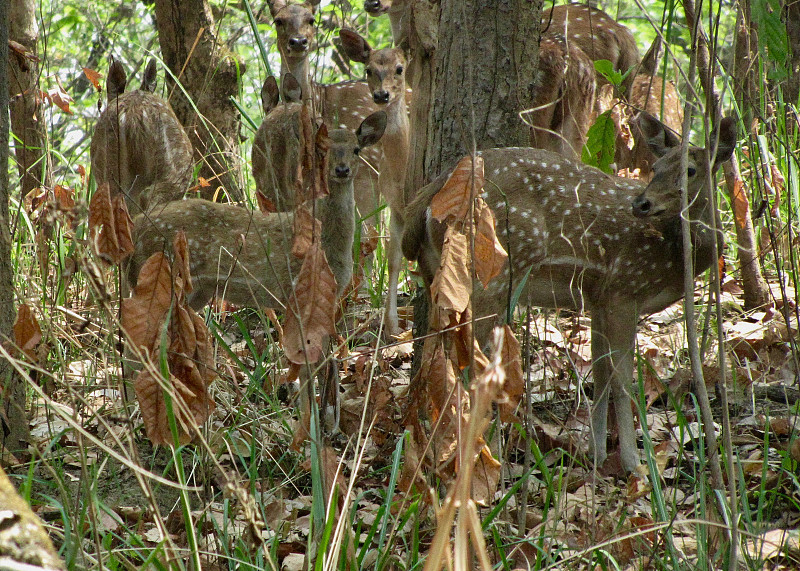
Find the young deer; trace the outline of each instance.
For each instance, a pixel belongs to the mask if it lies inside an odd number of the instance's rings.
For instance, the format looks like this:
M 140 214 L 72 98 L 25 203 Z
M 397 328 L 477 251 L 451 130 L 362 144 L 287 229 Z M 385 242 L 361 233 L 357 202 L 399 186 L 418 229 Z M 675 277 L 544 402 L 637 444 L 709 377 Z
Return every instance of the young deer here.
M 214 295 L 241 306 L 282 308 L 290 293 L 293 280 L 300 268 L 301 261 L 291 255 L 293 220 L 292 213 L 263 214 L 232 205 L 215 203 L 199 199 L 171 202 L 149 216 L 141 215 L 134 220 L 134 253 L 129 262 L 126 273 L 131 286 L 135 285 L 140 267 L 154 252 L 170 249 L 175 232 L 185 231 L 190 251 L 190 268 L 194 289 L 186 300 L 193 309 L 201 309 Z M 364 120 L 356 133 L 341 128 L 329 132 L 330 146 L 328 153 L 328 183 L 330 194 L 317 203 L 322 222 L 322 246 L 337 282 L 339 294 L 352 279 L 353 264 L 352 249 L 355 227 L 353 184 L 360 149 L 375 144 L 382 136 L 386 123 L 385 113 L 379 111 Z
M 658 120 L 643 116 L 642 128 L 659 159 L 654 166 L 654 177 L 647 187 L 639 181 L 611 176 L 543 150 L 511 148 L 482 151 L 485 168 L 484 197 L 496 214 L 498 233 L 509 254 L 509 266 L 486 290 L 477 285 L 473 292 L 473 316 L 505 316 L 509 296 L 526 277 L 521 303 L 592 312 L 592 347 L 595 400 L 591 420 L 594 459 L 598 465 L 606 459 L 606 433 L 609 395 L 614 400 L 623 469 L 633 471 L 639 463 L 630 394 L 638 316 L 658 311 L 684 297 L 679 178 L 680 150 L 675 137 Z M 721 247 L 721 237 L 711 230 L 715 208 L 707 200 L 706 176 L 710 159 L 712 169 L 731 156 L 736 140 L 735 124 L 729 118 L 722 122 L 716 156 L 712 161 L 705 149 L 690 148 L 687 175 L 695 276 L 715 262 L 712 253 L 714 239 Z M 444 182 L 440 180 L 425 187 L 407 209 L 403 251 L 407 258 L 416 261 L 429 288 L 439 264 L 444 226 L 430 216 L 430 200 Z M 476 337 L 486 343 L 492 320 L 476 321 Z
M 385 329 L 388 334 L 393 335 L 400 332 L 397 308 L 397 288 L 402 257 L 401 244 L 403 229 L 402 215 L 405 207 L 404 196 L 405 175 L 409 150 L 409 123 L 406 99 L 406 85 L 405 78 L 406 60 L 403 51 L 399 48 L 372 49 L 365 39 L 354 31 L 342 29 L 339 34 L 347 56 L 353 61 L 364 64 L 367 81 L 375 103 L 387 111 L 387 126 L 382 141 L 382 150 L 379 169 L 378 189 L 389 207 L 391 214 L 388 250 L 388 289 L 385 311 Z
M 146 67 L 141 89 L 125 93 L 127 79 L 123 66 L 115 60 L 110 67 L 107 87 L 108 105 L 98 119 L 91 143 L 91 156 L 92 172 L 98 185 L 108 182 L 112 192 L 123 192 L 131 214 L 146 211 L 157 204 L 180 199 L 188 188 L 192 177 L 193 163 L 191 143 L 174 113 L 166 102 L 153 94 L 156 83 L 156 62 L 152 59 Z
M 411 0 L 364 0 L 364 9 L 371 17 L 378 17 L 383 14 L 388 14 L 390 21 L 392 32 L 393 42 L 396 47 L 403 47 L 407 40 L 408 34 L 407 27 L 409 23 L 408 19 L 408 10 L 411 5 Z
M 272 201 L 278 211 L 291 211 L 294 207 L 298 166 L 300 165 L 302 93 L 299 83 L 292 74 L 288 73 L 282 78 L 281 92 L 284 104 L 279 104 L 279 90 L 274 76 L 267 77 L 261 91 L 262 105 L 265 117 L 256 134 L 251 155 L 253 174 L 257 190 Z

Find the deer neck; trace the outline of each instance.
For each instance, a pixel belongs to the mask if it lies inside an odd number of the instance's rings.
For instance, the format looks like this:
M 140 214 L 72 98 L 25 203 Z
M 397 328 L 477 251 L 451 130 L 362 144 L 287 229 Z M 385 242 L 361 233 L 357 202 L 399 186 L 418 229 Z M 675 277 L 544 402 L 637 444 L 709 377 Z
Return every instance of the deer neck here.
M 309 57 L 299 58 L 292 58 L 290 59 L 285 57 L 281 59 L 281 78 L 287 73 L 291 73 L 296 78 L 300 85 L 302 92 L 302 97 L 304 102 L 309 102 L 316 97 L 316 92 L 317 86 L 312 80 L 311 75 Z
M 352 278 L 353 262 L 353 244 L 355 229 L 355 204 L 352 177 L 348 182 L 340 182 L 329 179 L 329 195 L 319 201 L 319 205 L 322 224 L 322 246 L 331 269 L 337 281 L 337 293 L 341 294 Z
M 399 212 L 403 209 L 402 198 L 409 151 L 410 128 L 405 97 L 401 96 L 386 106 L 387 120 L 386 130 L 381 140 L 383 151 L 380 164 L 380 174 L 379 184 L 380 190 L 392 210 Z

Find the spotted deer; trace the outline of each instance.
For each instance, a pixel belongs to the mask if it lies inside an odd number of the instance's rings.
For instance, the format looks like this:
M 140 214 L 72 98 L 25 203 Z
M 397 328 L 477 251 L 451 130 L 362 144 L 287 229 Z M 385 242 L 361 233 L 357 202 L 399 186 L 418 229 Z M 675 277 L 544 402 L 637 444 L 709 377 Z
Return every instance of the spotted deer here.
M 363 81 L 345 81 L 332 84 L 324 84 L 314 81 L 311 73 L 310 54 L 316 28 L 314 15 L 318 0 L 299 4 L 290 3 L 285 0 L 271 0 L 269 4 L 277 34 L 277 44 L 281 57 L 281 77 L 290 72 L 299 81 L 304 100 L 311 106 L 314 115 L 327 125 L 355 130 L 364 118 L 379 109 L 373 98 L 368 85 Z M 361 168 L 354 183 L 357 207 L 363 218 L 377 211 L 379 204 L 377 172 L 372 168 Z M 361 158 L 370 165 L 377 165 L 381 155 L 381 143 L 367 150 Z
M 404 194 L 405 176 L 409 150 L 410 129 L 406 98 L 406 83 L 405 79 L 406 59 L 403 50 L 399 48 L 372 49 L 368 42 L 353 30 L 341 29 L 340 36 L 345 52 L 350 60 L 364 65 L 367 80 L 374 102 L 387 112 L 387 126 L 382 141 L 382 150 L 379 166 L 378 190 L 389 207 L 391 213 L 388 249 L 388 289 L 385 307 L 385 329 L 388 334 L 393 335 L 400 332 L 397 308 L 397 289 L 402 257 L 401 244 L 403 229 L 402 215 L 405 207 Z
M 531 146 L 562 154 L 573 159 L 579 159 L 586 135 L 595 117 L 596 74 L 591 60 L 576 43 L 571 42 L 561 34 L 547 32 L 541 36 L 534 106 L 526 118 L 531 127 Z
M 251 155 L 251 162 L 256 189 L 272 202 L 277 211 L 288 211 L 294 209 L 297 176 L 302 143 L 301 123 L 302 101 L 302 91 L 299 83 L 292 74 L 287 73 L 283 78 L 280 91 L 276 80 L 272 75 L 267 77 L 262 87 L 261 94 L 262 106 L 265 117 L 258 129 L 254 140 Z M 278 102 L 282 96 L 283 102 Z
M 364 0 L 364 9 L 371 17 L 378 17 L 384 14 L 388 14 L 392 31 L 393 42 L 396 47 L 403 47 L 407 41 L 408 34 L 407 27 L 409 24 L 409 20 L 408 10 L 411 5 L 411 0 Z
M 564 36 L 568 42 L 576 44 L 588 57 L 591 61 L 609 60 L 614 69 L 624 74 L 638 65 L 640 60 L 635 38 L 627 27 L 617 22 L 602 10 L 581 4 L 556 5 L 552 9 L 542 11 L 541 24 L 543 33 L 555 33 Z M 635 74 L 630 73 L 622 85 L 622 94 L 628 94 Z M 598 73 L 598 81 L 600 85 L 608 82 Z
M 640 316 L 661 310 L 684 296 L 680 196 L 680 147 L 675 136 L 655 119 L 643 114 L 641 127 L 658 158 L 650 184 L 610 175 L 543 150 L 514 148 L 481 151 L 485 166 L 484 198 L 496 214 L 498 233 L 510 256 L 503 273 L 486 288 L 476 284 L 472 300 L 474 317 L 505 316 L 510 294 L 524 282 L 520 303 L 545 307 L 590 311 L 595 399 L 591 416 L 592 448 L 596 465 L 605 461 L 609 396 L 614 403 L 623 469 L 633 471 L 639 464 L 631 394 L 637 321 Z M 706 178 L 711 170 L 730 157 L 736 142 L 735 124 L 727 118 L 721 124 L 718 148 L 713 159 L 704 148 L 690 148 L 687 172 L 694 271 L 696 276 L 715 262 L 712 252 L 715 239 L 719 248 L 723 239 L 712 231 L 715 211 L 707 199 Z M 422 189 L 407 209 L 402 251 L 411 260 L 416 260 L 428 288 L 440 264 L 444 226 L 431 217 L 429 204 L 443 183 L 443 178 Z M 476 321 L 476 337 L 485 345 L 493 319 Z
M 141 215 L 134 219 L 134 252 L 126 270 L 129 282 L 135 286 L 139 270 L 148 257 L 157 251 L 170 250 L 175 232 L 182 230 L 186 233 L 190 256 L 190 268 L 194 289 L 186 298 L 193 309 L 203 308 L 214 295 L 240 306 L 282 308 L 302 262 L 290 254 L 292 241 L 293 214 L 280 212 L 267 214 L 233 205 L 214 203 L 199 198 L 170 203 L 147 216 Z M 353 266 L 352 248 L 355 225 L 353 182 L 358 166 L 357 156 L 361 149 L 376 143 L 383 134 L 386 123 L 385 113 L 380 111 L 364 120 L 356 133 L 343 129 L 334 129 L 329 133 L 328 168 L 329 196 L 319 200 L 316 208 L 322 222 L 321 244 L 337 281 L 339 294 L 351 281 Z
M 131 214 L 146 211 L 158 204 L 180 199 L 188 188 L 192 178 L 193 164 L 192 147 L 187 135 L 168 103 L 154 94 L 156 83 L 156 61 L 151 59 L 146 68 L 141 89 L 126 92 L 127 77 L 122 64 L 115 60 L 110 66 L 107 85 L 108 104 L 97 121 L 91 143 L 91 155 L 92 173 L 98 185 L 108 183 L 112 192 L 123 192 Z

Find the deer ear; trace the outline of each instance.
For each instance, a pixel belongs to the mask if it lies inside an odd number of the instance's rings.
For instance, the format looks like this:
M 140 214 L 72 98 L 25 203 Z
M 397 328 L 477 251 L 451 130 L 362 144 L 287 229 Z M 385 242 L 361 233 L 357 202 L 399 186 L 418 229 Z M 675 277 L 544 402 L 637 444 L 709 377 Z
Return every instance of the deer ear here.
M 364 64 L 368 63 L 369 57 L 372 50 L 366 40 L 356 32 L 352 30 L 343 28 L 338 32 L 346 55 L 352 61 Z
M 716 155 L 714 161 L 715 167 L 728 160 L 732 155 L 736 145 L 737 136 L 737 128 L 735 119 L 732 117 L 723 117 L 718 127 L 719 133 L 719 137 Z M 712 136 L 712 142 L 716 137 Z
M 274 76 L 268 76 L 265 80 L 261 90 L 261 94 L 262 108 L 266 116 L 272 109 L 276 107 L 279 101 L 279 96 L 280 92 L 276 80 Z
M 153 93 L 155 92 L 157 81 L 157 64 L 155 58 L 151 58 L 146 67 L 142 81 L 141 90 Z
M 109 69 L 107 83 L 106 87 L 108 99 L 114 98 L 123 93 L 125 89 L 127 81 L 126 73 L 122 64 L 114 59 Z
M 267 3 L 271 14 L 274 19 L 278 12 L 284 8 L 287 4 L 287 0 L 268 0 Z
M 290 73 L 286 73 L 283 77 L 281 83 L 281 96 L 285 104 L 286 103 L 298 103 L 302 101 L 302 88 L 296 77 Z
M 356 133 L 358 140 L 359 147 L 364 148 L 373 145 L 379 141 L 383 135 L 387 124 L 387 114 L 383 111 L 377 111 L 363 120 Z
M 316 9 L 320 3 L 320 0 L 307 0 L 306 4 L 308 5 L 311 10 L 312 14 L 313 13 L 317 10 Z
M 664 155 L 671 149 L 679 145 L 681 140 L 668 128 L 661 122 L 653 116 L 645 112 L 640 112 L 637 118 L 637 122 L 651 150 L 655 156 L 660 157 Z

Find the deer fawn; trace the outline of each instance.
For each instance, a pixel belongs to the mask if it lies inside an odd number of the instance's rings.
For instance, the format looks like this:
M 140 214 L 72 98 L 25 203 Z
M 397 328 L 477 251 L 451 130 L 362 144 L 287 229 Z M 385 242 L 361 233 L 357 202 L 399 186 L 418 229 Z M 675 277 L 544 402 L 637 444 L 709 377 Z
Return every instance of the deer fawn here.
M 408 11 L 411 5 L 411 0 L 364 0 L 364 9 L 371 17 L 377 17 L 383 14 L 388 14 L 390 21 L 392 32 L 393 42 L 396 47 L 402 47 L 407 40 L 408 34 L 407 29 L 409 16 Z
M 174 234 L 181 229 L 185 232 L 190 252 L 190 268 L 194 289 L 186 299 L 193 309 L 200 309 L 215 295 L 241 306 L 281 308 L 291 289 L 293 278 L 299 270 L 301 261 L 291 256 L 293 217 L 291 213 L 263 214 L 232 205 L 213 203 L 199 198 L 169 203 L 149 216 L 139 216 L 134 221 L 135 230 L 134 237 L 135 250 L 126 272 L 131 285 L 135 285 L 139 270 L 150 254 L 170 248 Z M 386 124 L 385 112 L 377 112 L 363 121 L 357 133 L 342 129 L 335 129 L 329 133 L 328 174 L 329 196 L 319 200 L 318 207 L 322 221 L 322 245 L 341 292 L 351 280 L 353 267 L 352 249 L 355 225 L 353 183 L 358 164 L 357 157 L 360 149 L 376 143 L 382 135 Z
M 402 215 L 405 207 L 404 196 L 405 175 L 409 149 L 410 128 L 407 109 L 405 76 L 406 60 L 401 48 L 389 48 L 374 50 L 358 33 L 342 28 L 340 35 L 345 52 L 352 61 L 364 64 L 367 80 L 374 102 L 385 109 L 387 114 L 387 126 L 382 141 L 382 151 L 379 167 L 378 189 L 388 205 L 391 213 L 388 252 L 388 288 L 385 312 L 385 328 L 389 335 L 399 334 L 399 323 L 397 309 L 397 289 L 402 255 L 401 244 L 403 229 Z
M 679 178 L 680 152 L 676 137 L 653 117 L 642 116 L 642 129 L 659 159 L 654 165 L 654 177 L 647 186 L 638 181 L 606 175 L 598 170 L 539 149 L 506 148 L 482 151 L 485 167 L 484 197 L 496 214 L 500 237 L 509 253 L 509 266 L 486 290 L 477 285 L 472 293 L 474 316 L 505 316 L 509 296 L 530 270 L 520 301 L 532 305 L 591 311 L 592 321 L 592 347 L 595 400 L 591 418 L 593 453 L 597 466 L 605 460 L 609 395 L 614 400 L 623 469 L 633 471 L 639 464 L 630 395 L 637 321 L 640 315 L 653 313 L 684 297 Z M 706 176 L 710 159 L 712 169 L 731 156 L 736 140 L 735 124 L 729 118 L 722 121 L 716 157 L 711 160 L 705 149 L 691 148 L 687 174 L 695 276 L 713 264 L 713 241 L 722 239 L 711 231 L 715 208 L 707 200 Z M 423 188 L 407 210 L 403 249 L 405 256 L 417 262 L 428 288 L 439 265 L 444 227 L 429 215 L 429 202 L 441 186 L 442 180 Z M 491 319 L 476 322 L 476 334 L 482 343 L 487 342 Z
M 98 119 L 91 143 L 91 161 L 93 175 L 98 184 L 109 183 L 112 192 L 124 192 L 128 208 L 134 213 L 147 210 L 158 204 L 182 198 L 191 181 L 193 168 L 192 145 L 171 108 L 165 101 L 153 94 L 156 83 L 156 62 L 152 59 L 146 67 L 141 89 L 125 92 L 127 80 L 123 66 L 115 60 L 110 67 L 107 87 L 108 105 Z
M 267 77 L 261 91 L 262 105 L 265 117 L 256 134 L 252 149 L 251 160 L 256 189 L 272 202 L 278 211 L 288 211 L 294 209 L 297 174 L 300 163 L 302 94 L 300 84 L 292 74 L 288 73 L 282 78 L 281 92 L 284 104 L 279 104 L 279 90 L 274 76 Z

